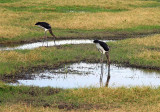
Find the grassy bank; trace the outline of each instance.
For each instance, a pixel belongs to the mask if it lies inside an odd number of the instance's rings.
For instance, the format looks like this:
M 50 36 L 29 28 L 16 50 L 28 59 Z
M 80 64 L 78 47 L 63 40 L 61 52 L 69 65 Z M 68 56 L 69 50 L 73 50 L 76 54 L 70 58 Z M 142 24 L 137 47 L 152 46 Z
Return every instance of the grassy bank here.
M 128 111 L 135 112 L 133 111 L 140 112 L 145 111 L 155 112 L 159 110 L 160 108 L 159 101 L 160 103 L 160 90 L 159 88 L 155 89 L 147 87 L 143 87 L 141 88 L 137 87 L 131 88 L 115 88 L 117 89 L 109 88 L 93 88 L 71 89 L 65 89 L 67 90 L 60 89 L 56 89 L 48 87 L 44 88 L 33 87 L 17 86 L 15 87 L 11 86 L 7 86 L 1 83 L 0 88 L 0 110 L 1 112 L 10 111 L 14 112 L 15 111 L 38 111 L 36 112 L 43 111 L 62 111 L 66 110 L 71 111 L 98 111 L 96 110 L 103 111 L 116 111 L 121 112 Z
M 0 62 L 1 60 L 0 67 L 0 72 L 1 76 L 5 74 L 10 74 L 14 75 L 15 73 L 22 72 L 21 70 L 26 71 L 28 71 L 28 69 L 32 71 L 33 67 L 37 69 L 38 68 L 47 68 L 45 67 L 53 68 L 57 67 L 65 63 L 85 61 L 94 62 L 99 62 L 100 56 L 100 54 L 94 44 L 89 44 L 91 45 L 68 45 L 53 47 L 43 47 L 32 50 L 26 50 L 4 51 L 0 51 Z M 155 36 L 151 36 L 142 38 L 129 39 L 118 41 L 112 42 L 108 42 L 109 45 L 111 49 L 110 54 L 111 62 L 114 63 L 119 63 L 124 64 L 128 66 L 132 66 L 136 67 L 145 68 L 155 69 L 159 70 L 160 68 L 160 46 L 159 48 L 160 41 L 159 37 L 160 35 L 153 35 Z
M 129 65 L 130 66 L 140 67 L 145 68 L 149 68 L 154 69 L 154 68 L 159 70 L 160 68 L 160 48 L 159 46 L 160 42 L 160 38 L 159 40 L 160 35 L 153 35 L 155 36 L 150 36 L 143 38 L 129 39 L 121 41 L 119 41 L 110 45 L 112 46 L 111 56 L 113 56 L 113 61 L 120 63 L 125 63 Z
M 53 28 L 54 33 L 60 38 L 66 38 L 70 37 L 79 38 L 79 37 L 86 38 L 95 36 L 100 38 L 102 36 L 107 38 L 108 36 L 106 32 L 111 31 L 113 32 L 109 32 L 110 36 L 117 31 L 121 31 L 130 32 L 137 31 L 139 32 L 144 31 L 149 32 L 154 32 L 160 29 L 159 25 L 160 21 L 160 14 L 158 13 L 160 10 L 160 2 L 156 0 L 150 0 L 146 1 L 142 0 L 120 0 L 122 1 L 114 0 L 108 1 L 104 0 L 100 1 L 94 0 L 81 0 L 77 1 L 73 0 L 69 1 L 65 0 L 66 1 L 58 0 L 43 0 L 39 1 L 31 0 L 2 0 L 0 3 L 0 14 L 1 18 L 0 23 L 1 23 L 0 28 L 0 43 L 5 43 L 9 42 L 11 43 L 16 42 L 33 41 L 37 41 L 44 37 L 43 30 L 39 28 L 34 25 L 37 21 L 45 21 L 50 23 Z M 101 30 L 99 31 L 96 30 Z

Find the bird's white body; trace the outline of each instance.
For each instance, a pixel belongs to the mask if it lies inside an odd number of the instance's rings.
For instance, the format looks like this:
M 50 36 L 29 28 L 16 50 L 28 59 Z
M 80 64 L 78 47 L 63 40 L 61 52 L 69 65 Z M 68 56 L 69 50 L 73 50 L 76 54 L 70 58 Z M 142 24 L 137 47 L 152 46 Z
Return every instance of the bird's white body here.
M 45 31 L 45 32 L 49 30 L 45 28 L 40 25 L 36 25 L 39 26 L 41 29 L 42 27 Z
M 49 30 L 45 28 L 45 32 Z
M 96 44 L 96 46 L 101 53 L 101 57 L 102 57 L 101 61 L 103 64 L 103 59 L 104 53 L 106 55 L 108 64 L 108 68 L 110 66 L 109 53 L 109 48 L 107 44 L 105 42 L 97 40 L 95 40 L 92 42 Z
M 99 43 L 96 43 L 96 46 L 101 53 L 105 54 L 105 52 L 106 52 L 102 46 L 101 47 Z

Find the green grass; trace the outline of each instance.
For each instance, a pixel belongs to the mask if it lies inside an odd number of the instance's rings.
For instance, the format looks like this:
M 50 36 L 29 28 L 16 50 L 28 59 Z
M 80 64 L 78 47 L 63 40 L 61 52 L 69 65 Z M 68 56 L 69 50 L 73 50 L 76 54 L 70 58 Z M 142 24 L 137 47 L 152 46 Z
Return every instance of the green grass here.
M 144 26 L 139 26 L 131 28 L 125 29 L 123 30 L 126 31 L 143 31 L 156 30 L 160 29 L 160 26 L 159 25 L 151 26 L 148 25 Z
M 20 1 L 22 0 L 0 0 L 0 3 L 11 3 Z
M 96 53 L 98 52 L 94 44 L 91 45 L 86 45 L 83 47 L 81 47 L 85 45 L 65 45 L 60 47 L 49 47 L 47 48 L 43 47 L 32 50 L 25 50 L 5 51 L 1 51 L 0 58 L 1 61 L 0 66 L 2 66 L 0 69 L 0 74 L 2 75 L 6 74 L 10 74 L 14 75 L 14 73 L 21 72 L 21 70 L 26 70 L 29 68 L 40 66 L 43 68 L 43 66 L 47 66 L 56 67 L 64 63 L 74 62 L 81 61 L 86 61 L 99 62 L 100 57 L 100 53 Z M 110 53 L 111 61 L 115 63 L 119 63 L 142 68 L 158 69 L 159 71 L 160 65 L 160 55 L 159 53 L 160 47 L 158 46 L 160 42 L 159 39 L 159 35 L 155 35 L 150 37 L 131 39 L 123 40 L 115 42 L 108 42 L 108 46 L 109 45 L 111 49 Z M 26 69 L 21 69 L 21 68 L 25 68 Z
M 12 6 L 4 6 L 4 8 L 9 9 L 9 10 L 17 12 L 18 11 L 34 12 L 36 13 L 43 12 L 47 13 L 51 12 L 66 13 L 73 13 L 71 12 L 76 13 L 91 12 L 91 13 L 102 12 L 116 12 L 127 11 L 127 9 L 109 9 L 101 7 L 84 6 L 49 6 L 41 5 L 39 6 L 18 6 L 20 7 Z
M 159 2 L 157 3 L 153 3 L 142 5 L 141 7 L 147 8 L 150 7 L 148 8 L 160 7 L 160 3 Z
M 35 106 L 43 106 L 44 103 L 45 105 L 45 100 L 44 102 L 42 101 L 47 95 L 47 97 L 52 95 L 53 97 L 54 95 L 54 94 L 58 93 L 63 90 L 59 89 L 54 89 L 49 87 L 47 88 L 30 87 L 22 86 L 21 87 L 17 86 L 13 87 L 15 86 L 9 86 L 0 84 L 3 86 L 0 86 L 0 92 L 1 102 L 5 103 L 10 102 L 14 103 L 19 102 L 24 102 L 31 103 Z M 47 100 L 48 104 L 50 102 L 48 98 Z M 2 97 L 3 96 L 5 97 Z
M 140 67 L 142 68 L 146 68 L 159 69 L 160 67 L 160 56 L 159 52 L 160 48 L 158 45 L 160 41 L 159 42 L 159 37 L 158 35 L 156 36 L 149 37 L 134 39 L 129 39 L 122 41 L 116 42 L 118 43 L 112 43 L 114 44 L 110 46 L 116 46 L 112 48 L 112 56 L 114 57 L 113 61 L 120 63 L 125 63 L 130 66 Z
M 120 39 L 129 38 L 134 36 L 135 37 L 139 36 L 140 34 L 143 35 L 149 35 L 153 32 L 155 31 L 157 33 L 159 32 L 160 26 L 157 25 L 153 26 L 147 25 L 143 25 L 145 26 L 139 26 L 130 28 L 110 29 L 96 29 L 92 30 L 74 29 L 53 29 L 54 34 L 59 38 L 57 39 L 75 39 L 80 38 L 93 39 L 97 38 L 98 39 L 110 39 L 115 40 Z M 0 38 L 1 43 L 6 43 L 4 44 L 11 43 L 18 43 L 25 42 L 36 41 L 43 40 L 44 33 L 42 29 L 31 27 L 30 29 L 34 30 L 33 31 L 33 32 L 22 34 L 14 38 Z M 50 34 L 48 33 L 47 32 L 48 40 L 52 40 L 52 38 Z M 36 31 L 37 30 L 39 31 Z M 130 34 L 131 33 L 133 34 Z
M 116 12 L 127 11 L 127 9 L 109 9 L 105 8 L 101 7 L 103 8 L 98 7 L 94 7 L 88 6 L 89 7 L 79 6 L 59 6 L 55 8 L 56 13 L 57 12 L 61 12 L 65 13 L 70 12 L 76 13 L 77 12 L 81 13 L 86 12 L 90 12 L 94 13 L 99 12 Z
M 138 33 L 143 32 L 145 31 L 146 32 L 150 31 L 159 30 L 160 28 L 160 26 L 158 25 L 152 25 L 154 26 L 148 25 L 141 25 L 139 26 L 138 26 L 130 28 L 125 28 L 121 29 L 123 28 L 117 29 L 108 29 L 105 31 L 112 31 L 113 33 L 117 31 L 126 32 L 126 33 L 130 32 L 140 32 Z M 103 29 L 102 31 L 104 31 Z M 135 34 L 136 37 L 136 33 Z
M 149 1 L 157 1 L 155 2 L 149 3 L 138 5 L 130 5 L 131 7 L 138 8 L 153 8 L 160 7 L 160 2 L 159 4 L 160 1 L 152 0 Z M 150 0 L 146 0 L 148 1 Z
M 126 88 L 122 88 L 124 87 L 114 89 L 112 88 L 90 88 L 70 89 L 66 89 L 66 90 L 55 88 L 46 87 L 44 88 L 35 87 L 17 86 L 10 86 L 2 84 L 0 84 L 0 98 L 1 96 L 0 102 L 1 100 L 0 107 L 2 107 L 6 104 L 14 105 L 15 104 L 25 104 L 30 105 L 36 107 L 48 107 L 53 109 L 71 110 L 75 111 L 82 110 L 89 110 L 87 111 L 94 109 L 99 110 L 108 111 L 113 109 L 118 110 L 121 112 L 123 110 L 129 111 L 133 111 L 135 106 L 138 110 L 145 110 L 145 111 L 149 110 L 157 110 L 159 109 L 160 93 L 160 88 L 155 89 L 153 88 L 146 87 L 138 88 L 140 87 Z M 151 109 L 151 107 L 154 107 L 155 105 L 155 109 Z M 142 108 L 137 108 L 137 107 L 141 107 Z
M 153 1 L 160 2 L 160 0 L 139 0 L 142 1 Z
M 26 68 L 35 66 L 39 65 L 40 66 L 45 66 L 43 65 L 52 66 L 54 62 L 54 66 L 55 65 L 67 62 L 71 62 L 78 61 L 77 58 L 79 58 L 79 62 L 81 60 L 85 60 L 85 58 L 90 54 L 88 53 L 95 54 L 95 53 L 91 51 L 92 52 L 86 52 L 82 53 L 83 48 L 80 47 L 82 46 L 77 46 L 77 48 L 73 48 L 73 45 L 67 45 L 60 48 L 51 47 L 47 49 L 43 47 L 35 50 L 26 50 L 8 51 L 3 51 L 1 52 L 1 56 L 0 60 L 3 60 L 1 64 L 2 67 L 0 71 L 0 74 L 7 74 L 14 73 L 18 70 L 15 69 L 18 69 L 22 67 Z M 86 45 L 86 49 L 91 49 L 90 46 Z M 66 49 L 65 51 L 64 53 L 64 49 Z M 89 56 L 92 57 L 94 56 Z M 89 60 L 89 57 L 88 58 Z

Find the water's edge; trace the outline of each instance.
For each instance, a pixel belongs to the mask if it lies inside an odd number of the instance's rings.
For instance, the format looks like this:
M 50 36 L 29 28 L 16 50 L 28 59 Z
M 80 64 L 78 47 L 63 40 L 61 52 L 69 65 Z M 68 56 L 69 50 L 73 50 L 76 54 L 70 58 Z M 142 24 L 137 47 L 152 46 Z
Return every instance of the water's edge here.
M 74 44 L 89 44 L 93 43 L 93 40 L 85 39 L 78 40 L 76 39 L 74 40 L 58 40 L 54 42 L 55 41 L 51 41 L 39 42 L 33 43 L 25 44 L 17 46 L 7 47 L 8 46 L 4 47 L 0 47 L 0 50 L 20 50 L 29 49 L 33 49 L 43 46 L 55 46 L 59 45 Z M 114 41 L 112 40 L 102 40 L 105 42 Z
M 120 86 L 128 87 L 141 86 L 145 86 L 158 87 L 160 84 L 160 72 L 156 71 L 146 70 L 127 67 L 119 67 L 116 65 L 110 65 L 110 70 L 106 64 L 94 63 L 87 63 L 81 62 L 83 63 L 74 63 L 69 65 L 65 65 L 64 67 L 56 69 L 48 70 L 43 71 L 45 72 L 37 72 L 29 74 L 26 74 L 26 76 L 31 76 L 27 78 L 29 79 L 19 79 L 18 78 L 17 83 L 11 83 L 14 85 L 21 85 L 45 87 L 50 86 L 56 88 L 74 88 L 93 87 L 100 87 L 104 86 L 111 87 L 122 87 Z

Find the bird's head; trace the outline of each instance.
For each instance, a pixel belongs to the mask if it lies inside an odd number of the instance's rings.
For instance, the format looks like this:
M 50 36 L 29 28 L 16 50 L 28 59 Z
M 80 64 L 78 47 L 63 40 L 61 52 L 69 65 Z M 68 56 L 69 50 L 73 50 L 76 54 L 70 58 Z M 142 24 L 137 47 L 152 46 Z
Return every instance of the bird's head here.
M 38 22 L 34 25 L 40 25 L 40 22 Z
M 99 43 L 99 40 L 94 40 L 93 43 Z

